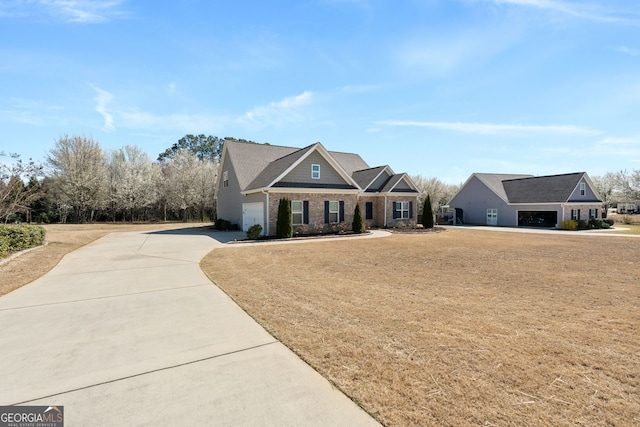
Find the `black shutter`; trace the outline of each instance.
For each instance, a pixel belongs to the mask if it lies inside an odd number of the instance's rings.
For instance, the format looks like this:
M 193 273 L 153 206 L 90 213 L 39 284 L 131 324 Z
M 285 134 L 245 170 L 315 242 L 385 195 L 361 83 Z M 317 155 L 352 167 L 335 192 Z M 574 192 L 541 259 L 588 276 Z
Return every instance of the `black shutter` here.
M 309 224 L 309 201 L 305 201 L 307 200 L 303 201 L 303 224 Z
M 339 220 L 340 222 L 344 222 L 345 218 L 344 209 L 345 208 L 344 201 L 340 201 L 339 204 Z
M 393 219 L 398 219 L 399 217 L 399 213 L 397 207 L 397 202 L 393 202 Z
M 373 203 L 371 202 L 366 202 L 365 207 L 365 219 L 369 220 L 373 219 Z
M 325 220 L 324 222 L 328 224 L 329 222 L 329 201 L 325 201 L 324 204 L 324 212 Z
M 413 218 L 413 203 L 411 200 L 409 203 L 409 217 L 410 219 Z

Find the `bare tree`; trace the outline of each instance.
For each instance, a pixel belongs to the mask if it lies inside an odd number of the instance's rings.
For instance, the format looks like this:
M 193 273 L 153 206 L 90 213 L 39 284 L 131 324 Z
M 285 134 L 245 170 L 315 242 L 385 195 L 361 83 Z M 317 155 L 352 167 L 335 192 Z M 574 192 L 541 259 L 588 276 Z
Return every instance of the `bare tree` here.
M 459 189 L 460 185 L 447 184 L 435 177 L 424 177 L 421 175 L 415 175 L 411 177 L 421 193 L 418 203 L 422 204 L 427 195 L 430 195 L 431 202 L 433 211 L 436 212 L 440 210 L 441 206 L 447 205 Z
M 113 218 L 115 218 L 115 211 L 120 210 L 128 214 L 130 220 L 134 221 L 134 210 L 144 210 L 157 202 L 159 195 L 160 170 L 158 165 L 151 162 L 147 154 L 138 147 L 128 145 L 119 150 L 112 152 L 108 166 L 109 178 L 109 201 L 111 205 Z
M 640 200 L 640 170 L 634 170 L 628 173 L 625 169 L 617 172 L 615 175 L 616 189 L 621 193 L 621 200 L 619 201 L 634 202 Z
M 621 198 L 621 194 L 617 187 L 617 182 L 616 175 L 608 171 L 605 175 L 592 177 L 592 181 L 602 200 L 605 210 L 618 202 Z
M 43 176 L 42 167 L 30 159 L 28 162 L 23 162 L 18 154 L 6 154 L 0 150 L 0 217 L 5 223 L 17 212 L 23 210 L 28 210 L 28 205 L 33 201 L 40 197 L 40 187 L 35 185 L 25 185 L 23 180 L 32 180 Z M 12 161 L 5 163 L 1 158 L 8 157 Z
M 105 207 L 107 200 L 107 177 L 106 158 L 98 142 L 83 136 L 71 136 L 65 135 L 57 140 L 55 146 L 48 155 L 47 161 L 51 168 L 52 189 L 59 205 L 70 207 L 73 213 L 73 219 L 78 222 L 92 221 L 95 210 Z

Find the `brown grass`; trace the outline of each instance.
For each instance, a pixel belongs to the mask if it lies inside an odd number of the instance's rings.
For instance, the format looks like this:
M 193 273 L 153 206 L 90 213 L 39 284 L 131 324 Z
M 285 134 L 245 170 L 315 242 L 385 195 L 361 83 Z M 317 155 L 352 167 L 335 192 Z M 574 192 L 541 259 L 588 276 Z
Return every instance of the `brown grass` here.
M 6 263 L 0 265 L 0 296 L 8 293 L 40 277 L 49 271 L 68 253 L 112 232 L 143 230 L 169 229 L 196 226 L 204 224 L 168 223 L 154 224 L 98 223 L 96 224 L 65 224 L 45 225 L 47 245 L 33 249 Z
M 639 425 L 640 417 L 640 238 L 525 234 L 453 229 L 445 233 L 418 235 L 396 235 L 380 239 L 329 241 L 290 245 L 242 246 L 211 252 L 201 264 L 207 274 L 261 324 L 384 424 L 391 426 L 421 425 L 616 426 Z

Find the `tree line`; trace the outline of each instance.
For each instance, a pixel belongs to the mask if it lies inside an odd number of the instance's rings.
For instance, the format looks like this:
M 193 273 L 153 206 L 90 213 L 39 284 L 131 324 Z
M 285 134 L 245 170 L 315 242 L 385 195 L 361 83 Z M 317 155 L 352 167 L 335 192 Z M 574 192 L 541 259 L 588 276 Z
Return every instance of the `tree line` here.
M 186 135 L 164 151 L 153 161 L 139 147 L 129 145 L 110 152 L 103 151 L 98 142 L 89 137 L 64 135 L 57 140 L 48 154 L 45 164 L 41 166 L 32 160 L 23 161 L 18 154 L 0 152 L 0 222 L 17 221 L 47 223 L 61 222 L 126 221 L 212 220 L 216 218 L 215 189 L 220 159 L 225 139 L 203 135 Z M 593 183 L 603 199 L 603 208 L 614 207 L 620 202 L 640 202 L 640 169 L 629 172 L 625 170 L 592 177 Z M 462 185 L 446 184 L 436 177 L 411 176 L 421 193 L 419 207 L 428 197 L 434 212 L 451 200 Z
M 0 221 L 23 221 L 45 223 L 65 222 L 122 221 L 212 220 L 215 216 L 214 194 L 223 139 L 202 135 L 187 135 L 165 151 L 154 162 L 139 147 L 129 145 L 110 152 L 103 150 L 98 142 L 89 137 L 65 135 L 59 138 L 49 152 L 44 166 L 31 161 L 23 162 L 19 155 L 0 152 Z

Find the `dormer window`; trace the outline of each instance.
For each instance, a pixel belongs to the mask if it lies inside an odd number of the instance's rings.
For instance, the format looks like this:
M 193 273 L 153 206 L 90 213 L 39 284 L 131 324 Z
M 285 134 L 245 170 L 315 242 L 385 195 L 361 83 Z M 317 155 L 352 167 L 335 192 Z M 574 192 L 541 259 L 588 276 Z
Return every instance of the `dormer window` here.
M 320 165 L 318 164 L 312 164 L 311 167 L 311 175 L 312 179 L 320 179 Z
M 580 185 L 580 196 L 585 196 L 586 194 L 586 184 L 583 182 L 581 182 Z

